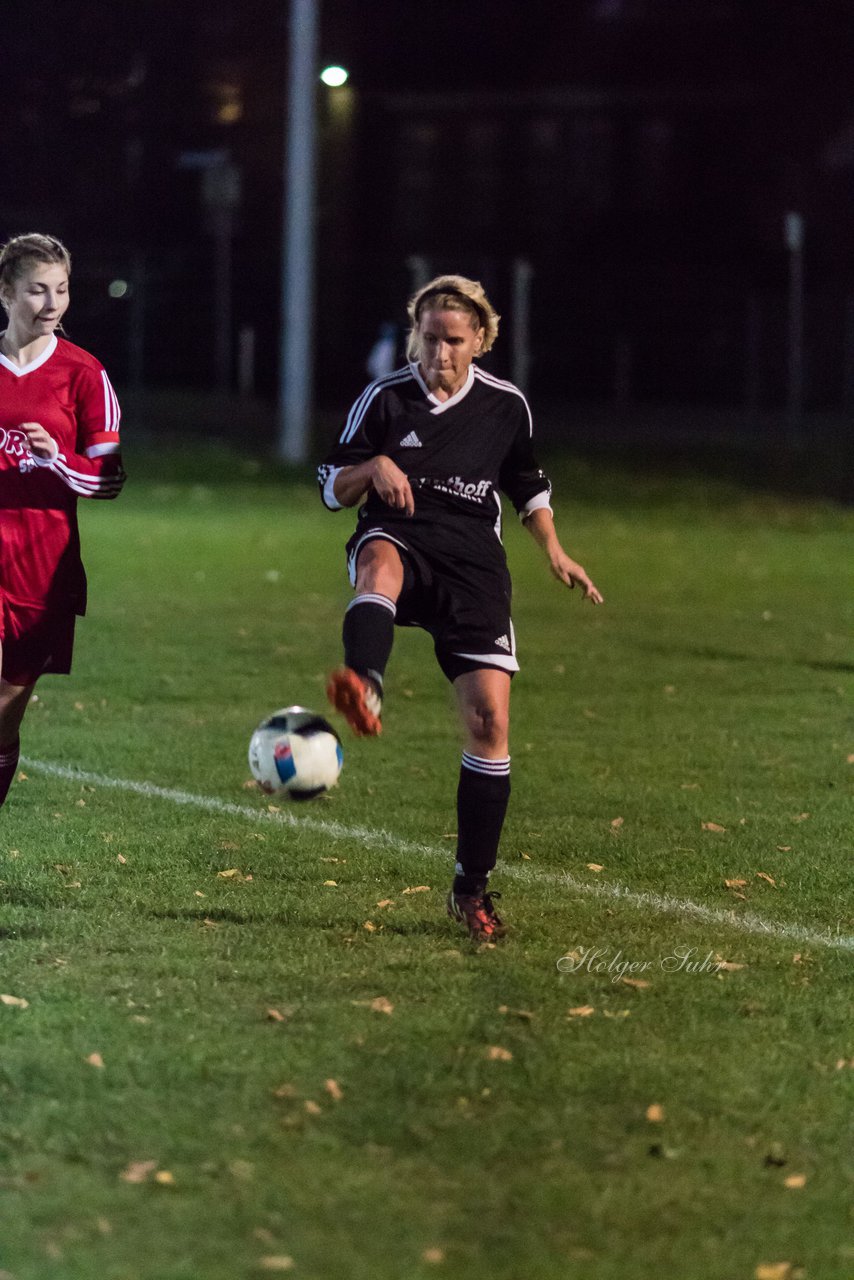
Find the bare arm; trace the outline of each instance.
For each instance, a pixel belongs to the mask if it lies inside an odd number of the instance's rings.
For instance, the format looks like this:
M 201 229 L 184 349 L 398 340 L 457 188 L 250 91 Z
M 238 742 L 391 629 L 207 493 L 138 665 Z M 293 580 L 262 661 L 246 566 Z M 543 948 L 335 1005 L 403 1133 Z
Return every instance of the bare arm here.
M 590 600 L 594 605 L 604 603 L 603 597 L 582 566 L 573 561 L 562 547 L 558 539 L 551 510 L 545 507 L 532 511 L 524 521 L 526 527 L 539 545 L 545 550 L 552 572 L 557 579 L 563 582 L 571 589 L 577 585 L 583 588 L 584 598 Z
M 378 455 L 355 465 L 342 467 L 336 474 L 333 487 L 335 500 L 345 507 L 354 506 L 370 489 L 374 490 L 383 502 L 410 515 L 414 514 L 414 499 L 408 479 L 404 472 L 386 455 Z

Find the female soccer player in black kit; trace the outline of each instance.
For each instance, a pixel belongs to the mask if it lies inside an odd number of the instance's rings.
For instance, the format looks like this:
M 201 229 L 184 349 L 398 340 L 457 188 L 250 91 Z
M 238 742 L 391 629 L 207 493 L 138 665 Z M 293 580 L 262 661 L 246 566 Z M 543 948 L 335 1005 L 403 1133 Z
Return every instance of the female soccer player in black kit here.
M 457 795 L 458 824 L 456 874 L 447 902 L 448 913 L 466 926 L 472 938 L 485 942 L 505 932 L 486 884 L 495 863 L 510 791 L 509 722 L 510 681 L 518 666 L 510 611 L 511 584 L 500 534 L 500 489 L 510 498 L 525 525 L 546 554 L 553 574 L 571 588 L 577 584 L 594 605 L 603 598 L 583 568 L 565 553 L 554 530 L 548 479 L 533 458 L 530 411 L 522 392 L 473 363 L 495 343 L 499 319 L 480 284 L 460 276 L 440 276 L 419 290 L 408 304 L 410 364 L 371 383 L 352 408 L 337 443 L 318 471 L 323 500 L 332 511 L 361 502 L 356 530 L 347 545 L 349 572 L 356 591 L 343 619 L 344 665 L 330 675 L 327 694 L 358 736 L 379 734 L 383 678 L 392 647 L 394 625 L 420 625 L 432 635 L 438 664 L 454 686 L 466 736 Z

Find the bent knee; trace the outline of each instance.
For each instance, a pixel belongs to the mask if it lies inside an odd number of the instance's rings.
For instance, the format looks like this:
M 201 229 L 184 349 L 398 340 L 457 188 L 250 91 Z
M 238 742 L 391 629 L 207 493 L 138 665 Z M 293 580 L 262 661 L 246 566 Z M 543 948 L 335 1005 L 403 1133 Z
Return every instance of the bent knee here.
M 467 729 L 471 736 L 482 748 L 491 750 L 506 749 L 509 732 L 509 716 L 504 708 L 490 702 L 479 702 L 468 707 L 465 716 Z

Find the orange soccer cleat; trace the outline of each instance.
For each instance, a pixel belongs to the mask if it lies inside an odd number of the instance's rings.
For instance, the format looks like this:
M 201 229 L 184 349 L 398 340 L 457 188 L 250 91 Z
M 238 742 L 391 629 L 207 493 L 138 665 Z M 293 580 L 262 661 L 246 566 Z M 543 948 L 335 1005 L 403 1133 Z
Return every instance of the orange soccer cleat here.
M 493 899 L 501 897 L 499 893 L 484 893 L 481 897 L 454 893 L 452 889 L 448 896 L 447 903 L 448 915 L 466 926 L 472 940 L 480 942 L 492 941 L 505 935 L 506 927 L 493 906 Z
M 374 683 L 369 679 L 360 675 L 349 667 L 344 666 L 332 671 L 327 684 L 327 696 L 334 707 L 341 713 L 356 736 L 377 736 L 382 732 L 381 715 L 382 701 Z

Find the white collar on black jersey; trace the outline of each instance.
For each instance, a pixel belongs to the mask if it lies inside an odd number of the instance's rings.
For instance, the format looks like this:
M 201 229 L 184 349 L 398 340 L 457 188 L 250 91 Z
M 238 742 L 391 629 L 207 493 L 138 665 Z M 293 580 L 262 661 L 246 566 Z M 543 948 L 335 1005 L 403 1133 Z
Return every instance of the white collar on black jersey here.
M 0 353 L 0 364 L 16 376 L 22 376 L 35 370 L 44 364 L 52 355 L 56 349 L 59 341 L 53 333 L 44 351 L 37 357 L 24 366 L 19 366 Z
M 454 395 L 445 401 L 441 401 L 432 393 L 421 375 L 417 362 L 413 362 L 409 365 L 413 376 L 433 406 L 430 411 L 434 415 L 441 413 L 459 403 L 469 392 L 474 384 L 474 365 L 470 364 L 464 384 Z

